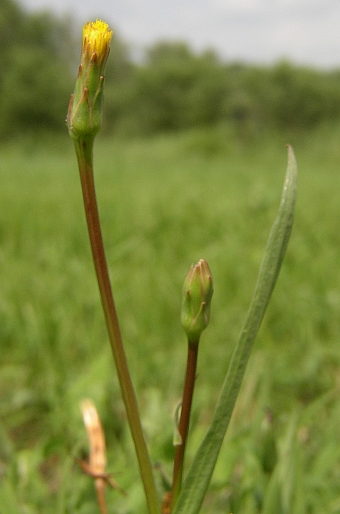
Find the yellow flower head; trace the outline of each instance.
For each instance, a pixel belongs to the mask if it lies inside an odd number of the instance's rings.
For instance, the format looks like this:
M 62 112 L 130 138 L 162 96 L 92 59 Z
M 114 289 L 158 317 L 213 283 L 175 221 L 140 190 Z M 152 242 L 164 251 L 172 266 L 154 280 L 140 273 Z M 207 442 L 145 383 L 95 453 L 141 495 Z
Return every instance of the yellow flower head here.
M 70 100 L 67 118 L 67 123 L 71 137 L 76 140 L 93 139 L 101 126 L 103 95 L 104 71 L 106 63 L 110 50 L 110 44 L 113 32 L 109 29 L 108 24 L 100 20 L 87 23 L 83 28 L 81 59 L 74 92 Z
M 84 59 L 97 59 L 100 63 L 105 64 L 107 58 L 110 50 L 110 44 L 112 37 L 113 31 L 109 29 L 108 24 L 100 20 L 96 20 L 95 22 L 88 22 L 83 28 L 83 42 L 82 49 Z

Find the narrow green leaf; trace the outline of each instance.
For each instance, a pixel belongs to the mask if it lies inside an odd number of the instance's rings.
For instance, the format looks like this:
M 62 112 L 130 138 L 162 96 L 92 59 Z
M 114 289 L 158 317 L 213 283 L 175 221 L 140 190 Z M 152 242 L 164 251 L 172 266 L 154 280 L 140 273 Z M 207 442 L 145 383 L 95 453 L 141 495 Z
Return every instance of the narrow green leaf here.
M 295 158 L 292 148 L 288 145 L 288 165 L 278 215 L 273 225 L 267 244 L 251 304 L 247 314 L 235 349 L 233 353 L 211 424 L 195 456 L 172 514 L 197 514 L 200 510 L 221 447 L 240 388 L 243 377 L 250 354 L 272 292 L 276 282 L 288 242 L 293 222 L 296 195 L 297 169 Z

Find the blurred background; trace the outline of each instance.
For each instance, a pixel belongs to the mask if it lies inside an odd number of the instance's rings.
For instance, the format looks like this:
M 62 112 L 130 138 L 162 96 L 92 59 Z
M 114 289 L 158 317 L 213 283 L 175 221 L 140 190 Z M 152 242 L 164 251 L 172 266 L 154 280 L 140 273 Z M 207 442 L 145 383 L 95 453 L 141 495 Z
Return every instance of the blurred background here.
M 207 126 L 226 121 L 250 130 L 259 130 L 270 125 L 274 128 L 311 127 L 337 119 L 339 115 L 339 33 L 337 26 L 340 16 L 340 5 L 336 2 L 317 2 L 310 0 L 269 2 L 257 0 L 240 2 L 149 2 L 117 2 L 113 8 L 109 2 L 77 2 L 26 0 L 20 4 L 6 0 L 1 0 L 1 44 L 5 54 L 0 80 L 2 94 L 0 102 L 1 121 L 0 134 L 4 138 L 22 131 L 52 129 L 62 131 L 64 127 L 60 113 L 67 101 L 77 68 L 81 25 L 91 19 L 103 17 L 116 30 L 107 72 L 105 130 L 128 135 L 144 134 L 202 126 Z
M 90 396 L 96 403 L 107 437 L 108 469 L 128 493 L 127 498 L 112 490 L 106 492 L 110 514 L 146 513 L 141 485 L 110 352 L 89 248 L 75 156 L 64 122 L 79 63 L 82 24 L 101 17 L 115 30 L 106 72 L 103 127 L 95 143 L 95 173 L 102 226 L 117 310 L 153 464 L 160 463 L 164 473 L 171 475 L 173 452 L 173 415 L 180 400 L 186 356 L 186 342 L 179 320 L 182 281 L 191 264 L 203 257 L 209 262 L 215 285 L 210 324 L 202 337 L 188 453 L 188 465 L 207 426 L 250 300 L 269 231 L 277 212 L 286 164 L 286 143 L 293 144 L 299 167 L 298 196 L 294 226 L 283 267 L 257 341 L 227 437 L 202 512 L 207 514 L 340 513 L 340 414 L 339 395 L 340 271 L 339 193 L 340 183 L 340 4 L 336 1 L 294 0 L 124 1 L 98 1 L 0 0 L 0 452 L 0 514 L 70 513 L 91 514 L 98 512 L 93 481 L 80 470 L 75 458 L 87 458 L 88 444 L 79 406 L 82 399 Z M 161 472 L 155 471 L 160 497 L 165 490 Z

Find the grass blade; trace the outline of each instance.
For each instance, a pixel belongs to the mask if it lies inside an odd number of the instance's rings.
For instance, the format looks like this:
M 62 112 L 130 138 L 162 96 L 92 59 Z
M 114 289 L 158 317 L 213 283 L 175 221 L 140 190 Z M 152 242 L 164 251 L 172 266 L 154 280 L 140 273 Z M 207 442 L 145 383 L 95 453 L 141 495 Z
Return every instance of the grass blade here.
M 239 391 L 249 357 L 267 306 L 278 276 L 290 235 L 293 222 L 296 195 L 297 169 L 295 158 L 292 148 L 288 145 L 288 165 L 278 214 L 270 233 L 251 304 L 247 314 L 235 349 L 233 354 L 211 424 L 195 456 L 172 514 L 197 514 L 200 509 L 213 472 L 214 467 L 222 444 Z

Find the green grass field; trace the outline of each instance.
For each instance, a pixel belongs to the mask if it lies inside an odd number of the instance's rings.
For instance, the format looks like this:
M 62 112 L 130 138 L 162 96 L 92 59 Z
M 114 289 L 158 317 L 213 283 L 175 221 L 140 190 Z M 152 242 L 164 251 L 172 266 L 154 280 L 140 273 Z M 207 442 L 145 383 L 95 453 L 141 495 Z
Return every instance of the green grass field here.
M 287 138 L 264 134 L 245 142 L 224 132 L 222 128 L 134 141 L 98 140 L 95 147 L 97 193 L 115 300 L 152 461 L 161 463 L 166 474 L 171 474 L 174 411 L 180 399 L 186 356 L 186 340 L 178 318 L 182 282 L 191 263 L 205 257 L 211 268 L 215 287 L 210 324 L 202 338 L 187 460 L 193 454 L 209 422 L 228 363 L 251 298 L 266 241 L 277 212 L 286 164 L 285 142 L 293 144 L 300 169 L 295 223 L 284 264 L 263 324 L 231 424 L 212 481 L 203 512 L 209 514 L 231 513 L 238 514 L 340 514 L 340 349 L 339 345 L 340 323 L 340 127 L 322 129 L 309 135 L 294 134 Z M 142 514 L 147 511 L 110 351 L 91 259 L 75 156 L 68 138 L 37 147 L 28 140 L 1 147 L 0 236 L 0 514 L 70 513 L 91 514 L 98 512 L 93 481 L 82 473 L 74 460 L 88 450 L 79 404 L 86 396 L 94 399 L 105 427 L 110 471 L 129 495 L 124 497 L 112 489 L 106 492 L 110 514 Z

